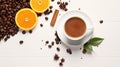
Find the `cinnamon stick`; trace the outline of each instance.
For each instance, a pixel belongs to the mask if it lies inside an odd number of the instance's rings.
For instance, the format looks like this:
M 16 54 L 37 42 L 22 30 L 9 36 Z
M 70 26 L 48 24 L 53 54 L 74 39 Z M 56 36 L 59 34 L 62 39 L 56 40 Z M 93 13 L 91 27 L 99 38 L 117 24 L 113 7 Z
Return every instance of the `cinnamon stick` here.
M 56 9 L 53 15 L 51 22 L 51 26 L 54 26 L 59 12 L 60 11 Z

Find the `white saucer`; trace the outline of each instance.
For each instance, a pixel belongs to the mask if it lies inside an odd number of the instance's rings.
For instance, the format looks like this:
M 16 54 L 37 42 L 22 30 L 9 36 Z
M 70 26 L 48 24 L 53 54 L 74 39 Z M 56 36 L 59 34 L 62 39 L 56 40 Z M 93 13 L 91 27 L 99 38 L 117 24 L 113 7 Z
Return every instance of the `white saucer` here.
M 88 16 L 84 13 L 80 11 L 72 10 L 74 11 L 70 11 L 65 14 L 61 17 L 57 23 L 58 27 L 57 25 L 57 32 L 59 37 L 64 44 L 70 47 L 75 47 L 75 48 L 80 46 L 84 44 L 92 37 L 93 33 L 93 26 L 92 22 Z M 71 18 L 72 17 L 79 17 L 83 19 L 85 21 L 87 26 L 87 30 L 85 35 L 82 39 L 75 41 L 71 41 L 67 39 L 64 33 L 64 23 L 65 23 L 67 19 Z

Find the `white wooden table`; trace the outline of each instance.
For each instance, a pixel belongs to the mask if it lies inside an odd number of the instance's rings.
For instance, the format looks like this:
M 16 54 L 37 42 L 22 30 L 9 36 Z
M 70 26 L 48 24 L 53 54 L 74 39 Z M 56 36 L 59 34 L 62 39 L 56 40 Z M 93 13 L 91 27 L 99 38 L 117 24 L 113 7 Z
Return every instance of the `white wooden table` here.
M 54 33 L 56 29 L 54 26 L 54 28 L 50 26 L 51 16 L 52 18 L 53 13 L 48 16 L 49 18 L 48 22 L 47 20 L 46 22 L 44 18 L 46 16 L 39 17 L 39 21 L 38 24 L 31 35 L 28 33 L 24 35 L 20 32 L 15 36 L 10 39 L 6 42 L 2 41 L 0 43 L 0 67 L 59 67 L 58 63 L 59 65 L 60 60 L 56 62 L 53 59 L 54 54 L 56 53 L 60 55 L 60 58 L 64 57 L 65 58 L 65 62 L 63 67 L 120 67 L 120 41 L 119 43 L 120 37 L 120 0 L 71 0 L 68 7 L 69 11 L 74 10 L 78 10 L 79 7 L 83 12 L 84 12 L 92 19 L 94 26 L 94 36 L 102 37 L 105 38 L 105 39 L 102 44 L 98 47 L 94 47 L 94 52 L 91 54 L 82 54 L 81 50 L 73 51 L 73 54 L 71 55 L 67 54 L 66 51 L 66 47 L 63 46 L 65 45 L 58 45 L 62 51 L 58 52 L 56 50 L 57 45 L 53 46 L 52 49 L 50 49 L 46 46 L 44 44 L 45 41 L 50 40 L 48 41 L 53 41 L 55 37 L 54 34 Z M 54 4 L 52 1 L 51 5 L 55 4 L 53 5 L 54 9 L 58 9 L 58 6 L 55 1 Z M 62 14 L 57 18 L 59 19 L 65 12 L 60 10 L 60 14 Z M 21 45 L 20 46 L 19 41 L 22 40 L 24 41 L 23 45 Z M 105 22 L 102 24 L 98 23 L 101 19 Z M 41 23 L 43 23 L 43 27 L 41 29 L 40 24 Z M 66 1 L 70 1 L 68 0 L 63 0 Z M 43 42 L 40 41 L 44 40 L 43 41 Z M 42 49 L 42 50 L 40 49 L 41 47 Z M 80 58 L 82 57 L 83 59 Z

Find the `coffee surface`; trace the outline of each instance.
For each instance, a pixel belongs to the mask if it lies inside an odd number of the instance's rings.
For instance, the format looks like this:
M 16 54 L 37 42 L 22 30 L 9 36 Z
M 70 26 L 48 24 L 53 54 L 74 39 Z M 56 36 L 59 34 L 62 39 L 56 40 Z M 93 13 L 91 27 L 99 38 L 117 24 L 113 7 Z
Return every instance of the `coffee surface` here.
M 85 33 L 86 29 L 86 25 L 84 21 L 80 18 L 76 17 L 71 17 L 73 18 L 68 19 L 65 24 L 65 31 L 67 34 L 68 35 L 71 37 L 79 37 L 83 35 Z

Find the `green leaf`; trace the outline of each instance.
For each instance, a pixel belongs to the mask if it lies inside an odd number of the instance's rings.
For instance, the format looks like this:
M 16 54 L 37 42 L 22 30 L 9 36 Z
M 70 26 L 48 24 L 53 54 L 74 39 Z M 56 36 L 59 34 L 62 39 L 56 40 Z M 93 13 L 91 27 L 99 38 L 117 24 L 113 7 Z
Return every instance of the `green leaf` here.
M 88 52 L 92 52 L 93 51 L 92 46 L 93 45 L 86 44 L 85 46 L 84 44 L 84 49 Z
M 90 40 L 87 44 L 87 45 L 98 46 L 104 39 L 103 38 L 95 37 L 91 39 Z
M 88 52 L 92 52 L 93 50 L 92 46 L 98 46 L 104 39 L 103 38 L 95 37 L 91 39 L 86 43 L 84 45 L 84 49 Z

